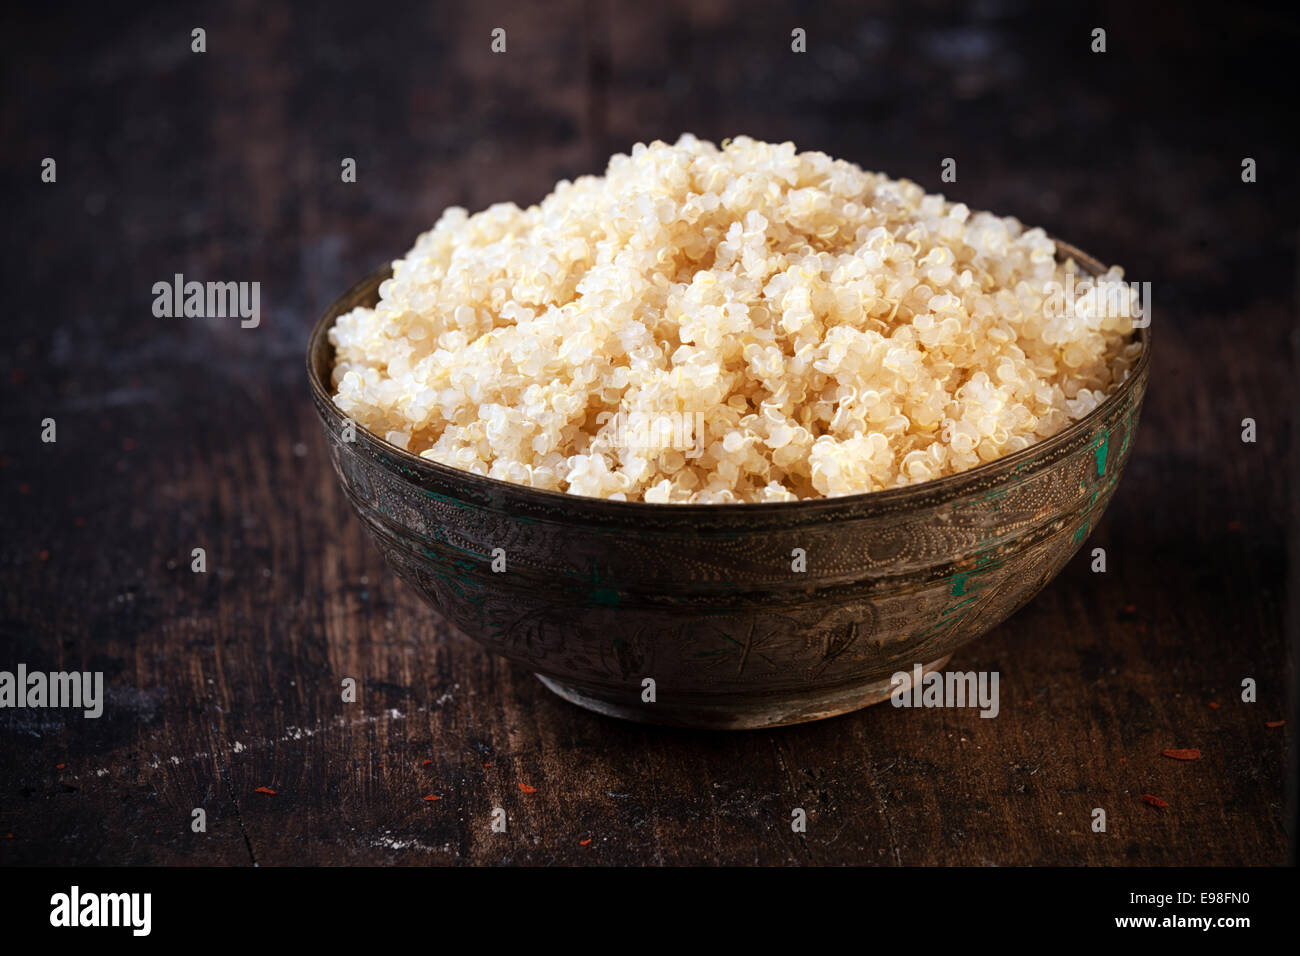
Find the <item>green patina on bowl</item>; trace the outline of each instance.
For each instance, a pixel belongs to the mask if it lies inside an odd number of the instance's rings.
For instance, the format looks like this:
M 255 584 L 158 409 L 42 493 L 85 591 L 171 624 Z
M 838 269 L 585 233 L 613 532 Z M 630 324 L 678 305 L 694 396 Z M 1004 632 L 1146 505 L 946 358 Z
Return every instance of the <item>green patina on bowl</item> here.
M 308 377 L 336 472 L 350 501 L 392 567 L 420 593 L 452 629 L 535 671 L 547 687 L 574 703 L 618 717 L 688 727 L 753 728 L 804 722 L 847 712 L 889 698 L 893 673 L 942 667 L 956 649 L 991 630 L 1040 592 L 1093 530 L 1112 495 L 1130 452 L 1149 373 L 1150 329 L 1135 331 L 1144 351 L 1128 379 L 1087 417 L 1029 448 L 956 475 L 884 492 L 794 502 L 693 505 L 611 501 L 537 489 L 491 479 L 417 457 L 356 425 L 350 442 L 348 420 L 330 399 L 333 352 L 327 333 L 338 316 L 356 307 L 375 305 L 387 267 L 351 287 L 316 323 L 307 348 Z M 1090 256 L 1058 243 L 1083 268 L 1098 274 L 1106 270 Z M 492 571 L 494 549 L 505 551 L 506 571 Z M 794 572 L 796 548 L 806 555 L 806 571 Z

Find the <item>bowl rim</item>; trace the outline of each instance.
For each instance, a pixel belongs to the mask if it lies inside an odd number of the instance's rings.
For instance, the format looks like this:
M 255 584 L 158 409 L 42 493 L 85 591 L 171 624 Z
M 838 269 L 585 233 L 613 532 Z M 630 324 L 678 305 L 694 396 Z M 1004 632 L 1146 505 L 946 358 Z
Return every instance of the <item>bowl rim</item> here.
M 583 495 L 529 486 L 481 475 L 413 454 L 393 444 L 354 420 L 357 433 L 390 456 L 406 471 L 425 472 L 447 481 L 474 484 L 487 491 L 492 501 L 508 505 L 510 497 L 582 509 L 609 517 L 662 516 L 761 516 L 812 517 L 826 510 L 845 510 L 863 513 L 891 507 L 906 499 L 942 501 L 958 498 L 970 485 L 978 485 L 991 474 L 1042 458 L 1081 439 L 1147 381 L 1150 364 L 1151 329 L 1149 324 L 1135 330 L 1134 339 L 1144 347 L 1126 379 L 1091 412 L 1050 437 L 1031 444 L 1025 448 L 958 473 L 909 485 L 849 495 L 769 502 L 690 503 L 627 501 Z M 375 269 L 334 298 L 315 323 L 307 340 L 306 369 L 310 387 L 321 421 L 328 425 L 327 413 L 337 423 L 351 420 L 334 404 L 332 393 L 317 374 L 314 357 L 322 346 L 334 355 L 327 334 L 343 311 L 339 304 L 360 294 L 360 290 L 391 276 L 393 261 Z M 1068 243 L 1050 236 L 1056 247 L 1057 261 L 1072 259 L 1091 275 L 1102 275 L 1109 270 L 1098 259 Z

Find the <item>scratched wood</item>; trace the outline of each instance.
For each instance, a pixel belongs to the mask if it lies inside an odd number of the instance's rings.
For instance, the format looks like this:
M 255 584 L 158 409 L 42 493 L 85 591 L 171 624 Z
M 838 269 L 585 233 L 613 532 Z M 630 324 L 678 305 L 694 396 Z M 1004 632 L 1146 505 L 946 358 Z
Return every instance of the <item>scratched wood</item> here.
M 0 864 L 586 863 L 871 864 L 1278 864 L 1290 860 L 1286 782 L 1294 723 L 1286 703 L 1286 544 L 1293 499 L 1296 201 L 1283 70 L 1296 25 L 1244 5 L 1166 20 L 1119 3 L 1084 12 L 984 4 L 982 15 L 940 6 L 825 4 L 816 14 L 733 2 L 614 5 L 574 0 L 557 5 L 420 5 L 389 21 L 374 4 L 234 5 L 202 15 L 159 4 L 135 16 L 46 5 L 3 13 L 3 269 L 10 300 L 0 330 L 3 402 L 0 669 L 103 670 L 109 688 L 105 716 L 93 721 L 55 711 L 0 711 Z M 1108 573 L 1092 574 L 1082 553 L 1028 608 L 953 659 L 953 667 L 1000 671 L 1002 712 L 871 710 L 807 726 L 727 735 L 653 729 L 599 718 L 555 699 L 531 675 L 445 635 L 364 537 L 330 472 L 300 367 L 307 329 L 334 294 L 408 245 L 447 205 L 537 201 L 557 179 L 595 171 L 608 153 L 685 130 L 717 140 L 740 133 L 812 146 L 1045 227 L 1154 284 L 1155 368 L 1136 447 L 1115 499 L 1087 546 L 1108 549 Z M 263 323 L 153 318 L 151 285 L 178 272 L 199 280 L 261 281 Z M 1088 53 L 1089 30 L 1107 25 L 1109 53 Z M 1196 763 L 1161 757 L 1169 747 L 1199 747 Z M 939 183 L 942 158 L 958 160 L 958 184 Z M 1259 182 L 1240 182 L 1241 157 L 1257 158 Z M 192 27 L 207 29 L 208 53 L 189 52 Z M 808 30 L 808 54 L 790 53 L 792 28 Z M 45 156 L 57 158 L 57 184 L 38 182 Z M 489 52 L 493 27 L 507 28 L 507 53 Z M 42 418 L 56 418 L 58 443 L 39 441 Z M 345 156 L 357 159 L 358 183 L 339 182 Z M 1258 703 L 1240 701 L 1242 678 L 1258 681 Z M 1241 443 L 1242 418 L 1257 419 L 1258 442 Z M 355 705 L 339 699 L 345 676 L 361 686 Z M 508 811 L 507 833 L 490 831 L 492 807 Z M 1092 808 L 1107 810 L 1108 833 L 1090 831 Z M 207 574 L 189 571 L 195 547 L 207 549 Z M 792 809 L 808 812 L 807 833 L 791 832 Z M 206 810 L 207 833 L 190 831 L 192 809 Z

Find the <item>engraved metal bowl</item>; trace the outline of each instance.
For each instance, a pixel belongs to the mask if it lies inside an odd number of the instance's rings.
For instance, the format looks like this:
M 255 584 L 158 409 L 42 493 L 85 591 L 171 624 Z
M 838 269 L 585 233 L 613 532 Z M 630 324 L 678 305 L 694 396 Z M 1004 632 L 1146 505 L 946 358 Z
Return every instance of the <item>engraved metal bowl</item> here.
M 374 306 L 386 267 L 353 286 L 320 319 L 308 340 L 307 373 L 334 467 L 353 506 L 394 570 L 417 590 L 451 629 L 536 672 L 546 686 L 569 701 L 602 713 L 648 722 L 703 728 L 757 728 L 812 721 L 888 699 L 896 672 L 941 668 L 955 650 L 998 625 L 1037 594 L 1069 560 L 1097 523 L 1128 460 L 1149 373 L 1150 329 L 1135 332 L 1145 349 L 1130 377 L 1091 414 L 1045 441 L 969 471 L 913 486 L 859 495 L 783 503 L 699 505 L 611 501 L 525 487 L 476 475 L 417 457 L 354 425 L 355 440 L 345 440 L 349 421 L 330 399 L 333 352 L 327 333 L 338 316 L 358 306 Z M 1085 269 L 1098 273 L 1105 269 L 1089 256 L 1058 242 Z M 503 549 L 507 568 L 493 571 L 493 549 Z M 806 556 L 806 571 L 792 571 L 797 548 Z

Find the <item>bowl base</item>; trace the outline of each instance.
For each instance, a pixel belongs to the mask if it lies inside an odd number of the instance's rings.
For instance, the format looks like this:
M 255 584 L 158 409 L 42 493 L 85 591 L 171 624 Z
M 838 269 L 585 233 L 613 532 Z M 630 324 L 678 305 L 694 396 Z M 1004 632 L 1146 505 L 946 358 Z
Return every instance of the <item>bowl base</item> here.
M 809 722 L 848 713 L 889 699 L 896 686 L 888 678 L 823 691 L 796 691 L 783 695 L 767 695 L 751 698 L 720 696 L 714 699 L 694 698 L 690 701 L 674 702 L 664 696 L 652 703 L 642 702 L 639 687 L 621 692 L 602 688 L 582 687 L 539 674 L 535 675 L 548 689 L 569 702 L 604 715 L 638 722 L 689 728 L 729 730 L 762 729 Z M 923 674 L 938 670 L 948 664 L 951 654 L 923 666 Z

